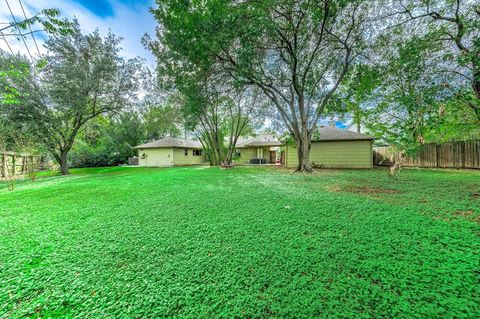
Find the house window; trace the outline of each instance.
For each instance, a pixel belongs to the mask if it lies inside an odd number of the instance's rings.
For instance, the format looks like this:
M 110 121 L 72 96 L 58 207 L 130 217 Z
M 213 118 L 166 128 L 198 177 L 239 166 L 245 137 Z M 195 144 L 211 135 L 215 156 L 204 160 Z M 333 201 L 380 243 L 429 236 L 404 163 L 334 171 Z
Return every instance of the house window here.
M 184 155 L 187 156 L 188 156 L 188 149 L 184 149 Z
M 193 156 L 201 156 L 201 150 L 193 150 L 192 152 Z

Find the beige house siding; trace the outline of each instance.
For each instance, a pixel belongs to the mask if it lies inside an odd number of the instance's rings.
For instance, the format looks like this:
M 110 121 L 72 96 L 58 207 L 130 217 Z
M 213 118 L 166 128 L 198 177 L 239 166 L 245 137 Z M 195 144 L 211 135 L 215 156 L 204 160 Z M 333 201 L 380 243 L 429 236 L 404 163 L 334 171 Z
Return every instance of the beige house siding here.
M 174 165 L 177 166 L 181 166 L 196 165 L 203 164 L 205 161 L 205 156 L 203 151 L 202 150 L 202 155 L 198 156 L 193 156 L 193 149 L 187 149 L 187 155 L 185 155 L 185 149 L 183 148 L 175 148 L 174 151 Z
M 139 166 L 152 167 L 169 167 L 178 166 L 199 165 L 205 163 L 205 156 L 202 150 L 202 155 L 198 156 L 193 156 L 193 149 L 188 149 L 187 156 L 185 156 L 185 148 L 171 148 L 158 148 L 140 149 L 138 150 L 139 156 Z M 147 155 L 142 159 L 142 154 Z
M 239 154 L 240 152 L 240 157 L 236 162 L 236 163 L 241 164 L 249 164 L 251 159 L 255 159 L 258 158 L 257 155 L 257 149 L 261 149 L 260 148 L 261 147 L 251 147 L 247 148 L 242 148 L 238 149 Z M 270 158 L 270 147 L 262 147 L 263 151 L 263 155 L 262 158 L 269 162 Z
M 311 147 L 310 156 L 310 161 L 318 165 L 322 165 L 326 168 L 373 168 L 372 140 L 359 140 L 357 141 L 331 141 L 313 142 Z M 295 168 L 298 164 L 298 157 L 296 147 L 288 146 L 286 148 L 286 161 L 285 166 L 289 168 Z
M 173 155 L 173 148 L 157 148 L 153 149 L 138 149 L 139 157 L 139 166 L 154 167 L 169 167 L 174 166 Z M 141 155 L 143 154 L 147 155 L 144 157 Z

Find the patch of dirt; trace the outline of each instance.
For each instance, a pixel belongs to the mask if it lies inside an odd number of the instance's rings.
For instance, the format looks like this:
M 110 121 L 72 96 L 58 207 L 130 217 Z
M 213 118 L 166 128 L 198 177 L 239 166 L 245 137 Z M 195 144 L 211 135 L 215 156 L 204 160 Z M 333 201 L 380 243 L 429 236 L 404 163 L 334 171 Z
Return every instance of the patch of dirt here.
M 434 219 L 438 220 L 442 220 L 442 221 L 450 223 L 451 221 L 450 219 L 444 216 L 443 217 L 441 216 L 433 216 Z
M 401 193 L 400 191 L 393 189 L 388 189 L 370 186 L 363 185 L 361 186 L 349 186 L 345 188 L 344 187 L 344 191 L 353 193 L 366 194 L 397 194 Z
M 479 200 L 480 198 L 480 192 L 474 192 L 472 193 L 471 194 L 471 198 L 474 200 Z
M 325 188 L 328 192 L 341 193 L 341 192 L 348 193 L 359 194 L 368 197 L 376 199 L 380 199 L 383 201 L 388 202 L 392 204 L 399 205 L 403 205 L 405 201 L 400 201 L 396 200 L 394 196 L 387 196 L 390 195 L 401 194 L 402 192 L 398 190 L 393 189 L 389 189 L 371 186 L 363 185 L 350 185 L 346 186 L 336 185 L 330 185 Z
M 459 210 L 454 212 L 454 215 L 466 217 L 471 216 L 471 215 L 475 213 L 474 212 L 473 210 L 470 210 L 464 211 Z
M 330 192 L 341 192 L 342 190 L 342 188 L 338 185 L 334 185 L 326 187 L 326 190 Z
M 324 169 L 326 168 L 320 169 L 317 168 L 313 170 L 314 171 L 309 173 L 305 172 L 301 172 L 294 170 L 292 172 L 292 169 L 284 169 L 287 171 L 291 172 L 291 174 L 301 175 L 308 176 L 313 176 L 332 175 L 337 175 L 341 172 L 339 170 L 331 169 Z
M 472 222 L 480 224 L 480 215 L 475 214 L 475 211 L 473 210 L 467 210 L 465 211 L 459 210 L 456 211 L 452 214 L 456 216 L 462 217 Z

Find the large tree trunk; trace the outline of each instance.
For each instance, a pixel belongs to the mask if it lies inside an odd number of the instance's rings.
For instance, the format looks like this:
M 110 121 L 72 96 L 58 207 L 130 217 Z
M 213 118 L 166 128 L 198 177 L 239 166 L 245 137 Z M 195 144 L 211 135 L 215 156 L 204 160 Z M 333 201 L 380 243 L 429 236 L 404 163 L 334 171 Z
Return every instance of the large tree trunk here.
M 475 102 L 470 105 L 474 112 L 478 120 L 480 121 L 480 105 L 479 107 L 480 101 L 480 67 L 474 64 L 473 67 L 473 79 L 472 88 L 474 92 L 476 99 L 476 104 Z
M 313 169 L 309 158 L 310 154 L 310 143 L 311 143 L 308 138 L 306 138 L 302 137 L 296 141 L 297 143 L 298 161 L 298 165 L 296 171 L 303 172 L 313 172 Z
M 66 151 L 62 151 L 60 154 L 60 159 L 59 163 L 62 176 L 63 175 L 69 175 L 69 170 L 68 166 L 67 159 L 68 152 Z

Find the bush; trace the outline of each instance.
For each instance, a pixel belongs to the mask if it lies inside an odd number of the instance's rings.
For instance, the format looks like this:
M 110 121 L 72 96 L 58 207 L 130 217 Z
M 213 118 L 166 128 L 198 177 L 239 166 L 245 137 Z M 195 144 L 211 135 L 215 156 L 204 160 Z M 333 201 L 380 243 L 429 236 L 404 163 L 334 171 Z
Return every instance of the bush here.
M 129 144 L 117 145 L 108 141 L 104 141 L 96 146 L 92 146 L 80 140 L 75 147 L 69 154 L 69 162 L 71 167 L 91 167 L 110 166 L 114 166 L 127 163 L 129 157 L 135 156 L 135 150 Z

